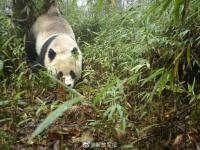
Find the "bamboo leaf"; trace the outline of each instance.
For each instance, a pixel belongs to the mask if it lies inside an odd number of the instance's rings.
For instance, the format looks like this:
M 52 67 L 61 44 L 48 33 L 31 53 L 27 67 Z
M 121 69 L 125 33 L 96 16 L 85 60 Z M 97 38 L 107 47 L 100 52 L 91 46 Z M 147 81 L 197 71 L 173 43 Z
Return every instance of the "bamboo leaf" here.
M 182 21 L 184 21 L 187 15 L 189 10 L 189 6 L 190 0 L 184 0 L 184 6 L 182 14 Z
M 177 59 L 177 61 L 175 61 L 174 70 L 174 78 L 178 77 L 178 73 L 179 65 L 179 60 L 181 59 Z
M 170 85 L 171 89 L 174 89 L 174 80 L 173 71 L 173 67 L 170 71 L 169 82 L 170 80 Z
M 38 135 L 45 129 L 54 121 L 60 116 L 64 113 L 63 112 L 69 109 L 75 104 L 79 103 L 82 99 L 80 98 L 74 98 L 60 105 L 57 109 L 50 113 L 46 119 L 40 124 L 32 134 L 29 140 L 30 141 Z
M 103 6 L 104 3 L 104 0 L 99 0 L 98 3 L 98 13 L 100 13 L 103 9 L 104 4 Z
M 187 63 L 190 68 L 192 68 L 191 61 L 191 52 L 190 45 L 188 45 L 187 50 Z
M 171 0 L 165 0 L 167 1 L 163 2 L 165 4 L 163 4 L 160 16 L 163 14 L 170 5 L 170 3 L 173 1 Z
M 163 74 L 156 83 L 154 87 L 152 93 L 151 91 L 151 95 L 149 99 L 150 100 L 152 100 L 154 95 L 155 95 L 156 92 L 159 88 L 158 95 L 159 96 L 161 96 L 162 91 L 165 89 L 166 85 L 169 80 L 168 78 L 169 76 L 169 72 L 171 71 L 165 71 Z
M 157 10 L 161 4 L 161 2 L 155 2 L 155 4 L 154 4 L 146 11 L 146 15 L 150 15 L 151 14 Z
M 184 48 L 180 51 L 182 52 L 179 52 L 177 56 L 175 58 L 173 62 L 175 65 L 177 60 L 178 62 L 179 60 L 179 58 L 180 60 L 183 55 L 185 49 Z
M 17 36 L 15 35 L 11 36 L 7 41 L 6 40 L 2 47 L 6 47 L 8 44 L 9 43 Z
M 112 120 L 113 114 L 114 113 L 116 109 L 116 105 L 112 105 L 114 106 L 111 106 L 106 110 L 104 114 L 103 113 L 104 118 L 107 117 L 108 117 L 108 120 Z
M 162 92 L 166 87 L 167 82 L 169 81 L 169 77 L 170 73 L 169 71 L 165 71 L 165 72 L 160 79 L 159 84 L 159 89 L 158 96 L 160 97 L 162 93 Z
M 175 22 L 178 22 L 180 18 L 180 12 L 181 4 L 181 0 L 175 0 L 174 9 L 174 16 Z
M 161 68 L 155 71 L 155 72 L 145 79 L 144 80 L 141 86 L 142 86 L 148 82 L 154 79 L 158 76 L 162 74 L 164 70 L 164 68 Z
M 0 61 L 0 72 L 4 71 L 3 70 L 4 63 L 1 59 Z
M 93 103 L 96 107 L 97 104 L 100 104 L 102 99 L 106 93 L 109 89 L 110 88 L 115 85 L 117 81 L 115 80 L 111 81 L 109 81 L 106 86 L 101 89 L 100 90 L 97 94 L 93 102 Z
M 120 120 L 120 126 L 115 128 L 118 134 L 125 134 L 125 131 L 127 127 L 126 119 L 125 118 L 122 118 L 121 122 Z
M 118 112 L 120 116 L 120 118 L 123 118 L 123 107 L 120 105 L 118 103 L 116 107 Z

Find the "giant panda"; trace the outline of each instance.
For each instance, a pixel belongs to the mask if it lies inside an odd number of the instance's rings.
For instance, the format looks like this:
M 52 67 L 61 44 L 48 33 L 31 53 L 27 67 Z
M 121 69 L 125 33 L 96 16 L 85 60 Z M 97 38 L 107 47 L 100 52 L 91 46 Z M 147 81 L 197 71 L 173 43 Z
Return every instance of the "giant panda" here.
M 29 60 L 38 62 L 39 63 L 55 76 L 56 76 L 60 79 L 64 80 L 65 84 L 70 87 L 74 87 L 75 82 L 80 79 L 81 75 L 82 67 L 82 54 L 76 42 L 74 33 L 70 25 L 65 19 L 61 17 L 60 11 L 56 5 L 52 5 L 45 14 L 39 16 L 32 26 L 28 35 L 26 50 L 27 54 Z

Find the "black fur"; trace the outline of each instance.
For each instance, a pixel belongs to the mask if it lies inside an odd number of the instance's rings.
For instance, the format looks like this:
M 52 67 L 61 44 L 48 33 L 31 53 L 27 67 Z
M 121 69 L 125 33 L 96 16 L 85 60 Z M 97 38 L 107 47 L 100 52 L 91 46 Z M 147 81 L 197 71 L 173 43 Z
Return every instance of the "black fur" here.
M 75 46 L 72 51 L 71 51 L 73 55 L 76 55 L 78 52 L 78 50 Z
M 76 76 L 75 72 L 71 70 L 70 73 L 71 78 L 74 79 L 76 78 Z
M 56 52 L 52 49 L 50 47 L 49 53 L 48 51 L 48 56 L 51 61 L 55 58 L 56 54 Z
M 59 71 L 57 75 L 57 78 L 60 79 L 63 77 L 63 72 L 61 71 Z
M 58 35 L 55 35 L 53 36 L 46 41 L 43 45 L 41 49 L 41 50 L 38 60 L 39 63 L 44 66 L 44 59 L 48 48 L 51 43 L 57 36 Z
M 33 34 L 32 36 L 29 32 L 26 36 L 25 49 L 25 50 L 27 54 L 28 60 L 30 60 L 32 62 L 36 60 L 38 56 L 36 52 L 35 40 L 33 36 Z

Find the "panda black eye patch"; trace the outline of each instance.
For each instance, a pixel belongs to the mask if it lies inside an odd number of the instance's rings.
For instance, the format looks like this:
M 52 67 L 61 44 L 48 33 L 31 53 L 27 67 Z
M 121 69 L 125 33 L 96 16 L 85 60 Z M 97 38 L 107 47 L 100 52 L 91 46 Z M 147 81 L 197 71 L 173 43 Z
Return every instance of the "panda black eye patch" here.
M 57 78 L 60 79 L 63 77 L 63 72 L 61 71 L 59 71 L 57 75 Z
M 70 73 L 71 78 L 74 79 L 76 78 L 76 76 L 75 72 L 71 70 Z
M 72 54 L 78 54 L 78 50 L 75 46 L 72 51 L 71 50 Z
M 56 53 L 51 47 L 48 53 L 48 56 L 50 60 L 53 60 L 55 58 L 56 54 Z

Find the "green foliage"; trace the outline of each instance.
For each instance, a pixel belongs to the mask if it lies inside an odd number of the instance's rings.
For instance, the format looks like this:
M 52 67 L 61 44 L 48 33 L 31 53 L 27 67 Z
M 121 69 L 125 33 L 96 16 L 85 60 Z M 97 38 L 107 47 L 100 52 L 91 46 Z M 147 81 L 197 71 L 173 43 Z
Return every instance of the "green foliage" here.
M 148 13 L 152 13 L 152 11 L 158 11 L 162 14 L 161 15 L 164 13 L 169 12 L 169 15 L 173 16 L 173 21 L 177 23 L 177 22 L 184 21 L 187 16 L 189 12 L 189 4 L 192 3 L 197 3 L 197 1 L 195 0 L 192 1 L 188 0 L 159 0 L 161 1 L 156 1 L 155 0 L 154 5 L 151 6 L 148 12 Z
M 69 109 L 75 104 L 81 101 L 81 99 L 79 98 L 76 98 L 72 99 L 64 103 L 58 107 L 55 111 L 51 112 L 48 116 L 36 129 L 32 134 L 29 140 L 31 141 L 34 137 L 38 135 L 45 129 L 56 119 L 61 115 L 68 109 Z
M 0 61 L 0 71 L 2 74 L 4 63 L 1 59 Z
M 1 143 L 0 148 L 2 149 L 9 150 L 11 148 L 10 145 L 12 140 L 13 140 L 12 136 L 8 133 L 4 131 L 1 129 L 0 130 L 0 137 Z
M 48 116 L 32 134 L 32 139 L 36 136 L 35 140 L 41 141 L 39 134 L 45 129 L 49 130 L 47 127 L 57 119 L 57 123 L 65 126 L 69 124 L 75 125 L 84 123 L 91 126 L 86 129 L 91 131 L 94 136 L 103 141 L 111 141 L 114 139 L 119 143 L 119 147 L 133 147 L 139 149 L 146 149 L 150 147 L 154 149 L 171 148 L 175 138 L 178 134 L 188 135 L 192 132 L 199 132 L 198 126 L 199 122 L 199 107 L 200 94 L 199 85 L 200 55 L 199 51 L 200 39 L 200 14 L 200 1 L 194 0 L 161 0 L 150 3 L 146 1 L 139 2 L 124 11 L 106 5 L 106 1 L 101 0 L 96 3 L 89 3 L 89 11 L 87 12 L 77 8 L 74 3 L 69 5 L 70 10 L 64 10 L 64 13 L 74 29 L 76 37 L 84 56 L 84 69 L 83 74 L 84 80 L 76 85 L 76 90 L 67 87 L 60 81 L 56 79 L 43 70 L 37 70 L 31 69 L 30 65 L 25 60 L 24 46 L 23 39 L 17 37 L 20 30 L 14 25 L 10 19 L 1 16 L 0 45 L 0 72 L 3 65 L 0 83 L 2 87 L 0 90 L 1 96 L 0 107 L 3 107 L 4 112 L 0 116 L 4 124 L 11 124 L 16 128 L 24 127 L 29 121 L 35 125 L 48 115 Z M 70 115 L 70 108 L 80 102 L 80 99 L 84 99 L 81 104 L 81 109 L 76 111 Z M 185 146 L 188 148 L 192 147 L 190 139 L 185 136 Z M 38 10 L 42 9 L 42 4 L 39 2 L 34 2 Z M 87 108 L 82 110 L 82 107 L 90 106 L 93 111 Z M 41 135 L 42 139 L 46 139 L 46 135 Z M 61 116 L 66 111 L 65 117 Z M 5 134 L 10 135 L 5 130 Z M 18 141 L 22 139 L 16 137 Z M 13 111 L 19 115 L 13 114 Z M 8 138 L 4 135 L 4 139 Z M 85 113 L 87 117 L 83 115 Z

